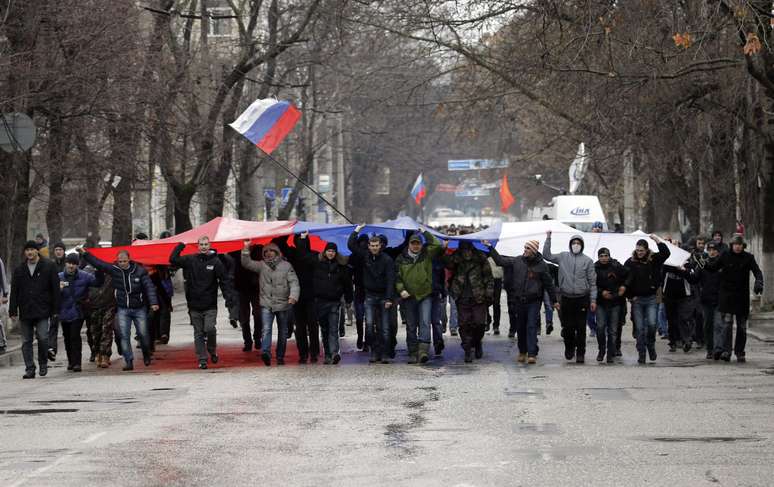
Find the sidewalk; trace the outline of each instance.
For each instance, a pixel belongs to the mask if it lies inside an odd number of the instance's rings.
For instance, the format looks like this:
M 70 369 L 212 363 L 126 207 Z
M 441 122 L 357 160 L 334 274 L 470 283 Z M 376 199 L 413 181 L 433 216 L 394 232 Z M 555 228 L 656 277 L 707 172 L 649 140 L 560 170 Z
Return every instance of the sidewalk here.
M 764 342 L 774 342 L 774 312 L 766 312 L 762 313 L 754 313 L 751 315 L 748 327 L 748 335 Z

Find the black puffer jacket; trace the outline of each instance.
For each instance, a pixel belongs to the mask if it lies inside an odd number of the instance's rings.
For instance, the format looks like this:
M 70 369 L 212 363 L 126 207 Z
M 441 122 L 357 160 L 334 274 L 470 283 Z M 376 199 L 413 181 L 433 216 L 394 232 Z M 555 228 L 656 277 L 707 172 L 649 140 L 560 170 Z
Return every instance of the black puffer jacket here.
M 96 269 L 104 272 L 111 277 L 111 283 L 113 287 L 117 308 L 139 308 L 158 304 L 155 288 L 146 270 L 131 260 L 127 269 L 122 269 L 117 265 L 107 263 L 86 252 L 82 257 Z
M 384 252 L 380 252 L 377 256 L 372 255 L 368 250 L 359 246 L 357 240 L 357 233 L 353 232 L 350 236 L 348 242 L 348 247 L 352 253 L 352 257 L 350 261 L 357 271 L 358 265 L 361 269 L 362 285 L 366 293 L 371 295 L 382 296 L 389 300 L 394 299 L 395 283 L 395 267 L 393 259 Z M 357 275 L 354 280 L 357 284 Z
M 649 251 L 644 259 L 638 259 L 635 252 L 624 264 L 629 273 L 626 282 L 627 296 L 632 297 L 636 297 L 653 296 L 661 285 L 663 263 L 668 259 L 671 254 L 667 246 L 662 242 L 658 242 L 658 247 L 659 251 L 655 254 Z
M 717 269 L 710 269 L 705 266 L 705 267 L 699 270 L 698 274 L 700 293 L 700 300 L 702 304 L 710 306 L 718 306 L 719 302 L 720 282 L 720 274 Z
M 346 261 L 337 253 L 336 258 L 329 260 L 322 253 L 312 252 L 309 247 L 309 238 L 300 238 L 296 240 L 296 244 L 302 264 L 312 269 L 312 285 L 314 298 L 327 301 L 339 301 L 343 295 L 347 303 L 351 303 L 353 299 L 352 278 L 351 272 L 346 265 Z
M 544 292 L 547 291 L 552 304 L 557 302 L 556 291 L 548 266 L 539 252 L 532 259 L 524 256 L 512 257 L 501 256 L 492 246 L 490 255 L 496 264 L 504 269 L 504 276 L 503 287 L 506 289 L 509 301 L 532 303 L 542 301 L 544 296 Z
M 756 292 L 763 292 L 763 276 L 754 256 L 746 251 L 738 253 L 729 250 L 714 259 L 710 259 L 705 266 L 705 269 L 719 270 L 720 276 L 719 309 L 722 313 L 728 313 L 747 316 L 750 310 L 750 290 L 749 283 L 751 272 L 755 280 Z
M 603 306 L 611 306 L 618 305 L 624 302 L 624 298 L 619 296 L 619 288 L 625 285 L 626 278 L 628 274 L 627 269 L 616 260 L 612 259 L 605 265 L 601 264 L 598 260 L 595 264 L 596 282 L 598 290 L 597 303 Z M 606 299 L 603 295 L 603 291 L 608 291 L 613 295 L 613 299 Z
M 22 320 L 42 320 L 58 314 L 60 306 L 60 289 L 58 273 L 54 264 L 49 260 L 41 257 L 38 262 L 31 277 L 26 260 L 19 265 L 14 271 L 12 279 L 9 308 L 8 312 L 10 316 L 17 316 Z
M 175 248 L 170 256 L 170 264 L 182 269 L 185 282 L 185 294 L 189 309 L 200 311 L 217 309 L 218 284 L 220 286 L 228 307 L 232 297 L 231 282 L 227 269 L 215 251 L 210 251 L 206 254 L 198 253 L 191 255 L 179 256 L 186 244 L 180 243 Z

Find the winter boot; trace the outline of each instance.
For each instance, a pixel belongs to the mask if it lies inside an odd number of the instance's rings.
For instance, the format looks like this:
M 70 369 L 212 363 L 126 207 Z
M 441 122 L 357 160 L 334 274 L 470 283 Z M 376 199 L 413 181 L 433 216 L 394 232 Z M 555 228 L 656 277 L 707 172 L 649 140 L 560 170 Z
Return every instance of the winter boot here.
M 418 347 L 418 353 L 417 357 L 419 363 L 423 364 L 428 362 L 429 358 L 429 344 L 425 343 L 420 343 Z
M 518 355 L 517 362 L 520 363 L 525 363 L 527 359 L 527 354 L 525 353 L 519 353 Z
M 418 358 L 418 354 L 417 349 L 412 347 L 413 348 L 409 348 L 408 353 L 408 364 L 417 364 Z

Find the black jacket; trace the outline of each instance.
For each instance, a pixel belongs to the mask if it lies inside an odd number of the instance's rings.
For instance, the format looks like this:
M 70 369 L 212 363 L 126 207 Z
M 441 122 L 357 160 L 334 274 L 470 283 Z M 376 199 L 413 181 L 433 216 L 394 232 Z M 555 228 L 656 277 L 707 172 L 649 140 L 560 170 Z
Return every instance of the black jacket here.
M 339 255 L 332 261 L 325 258 L 322 253 L 312 252 L 309 247 L 309 238 L 298 238 L 296 244 L 302 265 L 307 266 L 311 269 L 313 294 L 314 298 L 327 301 L 339 301 L 343 295 L 347 303 L 351 303 L 353 299 L 352 276 L 348 267 L 339 261 Z
M 627 289 L 627 296 L 632 297 L 654 296 L 661 283 L 663 263 L 668 259 L 671 254 L 667 246 L 662 242 L 657 243 L 659 251 L 655 254 L 649 252 L 648 256 L 643 260 L 638 259 L 635 255 L 628 259 L 624 265 L 629 273 L 625 285 Z
M 694 291 L 692 284 L 698 283 L 698 277 L 693 268 L 689 266 L 683 271 L 678 268 L 671 266 L 663 266 L 664 276 L 662 291 L 662 295 L 665 300 L 673 300 L 686 298 L 692 296 Z
M 619 288 L 625 285 L 628 270 L 615 259 L 611 259 L 605 266 L 598 261 L 595 263 L 596 283 L 598 289 L 597 300 L 597 305 L 608 306 L 612 306 L 622 304 L 625 298 L 619 296 Z M 613 294 L 613 299 L 607 299 L 603 297 L 603 291 L 608 291 Z
M 188 308 L 197 311 L 203 311 L 217 309 L 218 284 L 220 286 L 227 304 L 231 302 L 232 295 L 231 288 L 231 281 L 227 269 L 214 250 L 204 254 L 199 253 L 185 256 L 179 256 L 186 245 L 182 242 L 175 247 L 170 256 L 170 263 L 183 270 L 185 294 Z
M 750 305 L 750 297 L 749 278 L 751 272 L 755 279 L 756 292 L 762 292 L 763 286 L 763 276 L 753 255 L 745 251 L 737 254 L 729 250 L 714 259 L 707 261 L 705 269 L 717 270 L 720 274 L 719 309 L 721 313 L 728 313 L 746 316 L 749 315 Z
M 8 312 L 10 316 L 17 316 L 22 320 L 43 320 L 58 314 L 60 306 L 60 289 L 58 273 L 55 265 L 49 260 L 41 257 L 37 263 L 33 276 L 30 275 L 26 260 L 19 265 L 14 271 L 12 279 L 9 308 Z
M 388 256 L 385 252 L 381 252 L 376 256 L 372 255 L 366 248 L 365 250 L 357 244 L 357 233 L 353 232 L 350 236 L 348 242 L 348 246 L 354 258 L 353 267 L 361 266 L 362 284 L 366 294 L 383 297 L 389 300 L 394 299 L 395 287 L 395 267 L 393 259 Z
M 554 283 L 547 265 L 539 252 L 531 260 L 523 256 L 513 257 L 501 256 L 492 246 L 490 254 L 496 264 L 504 269 L 503 287 L 506 289 L 509 301 L 532 303 L 542 301 L 544 296 L 544 291 L 548 292 L 552 304 L 557 302 Z
M 104 272 L 111 277 L 110 283 L 113 287 L 117 308 L 139 308 L 158 304 L 155 288 L 146 270 L 140 265 L 131 260 L 128 269 L 121 269 L 118 265 L 106 263 L 85 251 L 83 258 L 96 269 Z
M 720 282 L 720 274 L 717 269 L 708 269 L 706 266 L 699 270 L 698 274 L 700 293 L 700 300 L 702 304 L 710 306 L 718 306 L 719 302 Z

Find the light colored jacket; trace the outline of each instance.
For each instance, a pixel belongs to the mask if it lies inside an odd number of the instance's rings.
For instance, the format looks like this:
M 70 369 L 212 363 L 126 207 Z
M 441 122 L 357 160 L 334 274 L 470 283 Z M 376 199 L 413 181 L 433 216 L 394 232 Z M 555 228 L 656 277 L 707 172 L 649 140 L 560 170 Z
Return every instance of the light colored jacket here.
M 300 295 L 300 287 L 298 278 L 290 263 L 283 258 L 280 249 L 274 243 L 270 243 L 263 248 L 264 258 L 267 250 L 274 250 L 279 255 L 278 260 L 274 266 L 264 261 L 255 261 L 250 256 L 249 250 L 243 249 L 241 255 L 241 264 L 243 268 L 259 274 L 259 289 L 260 305 L 274 312 L 288 310 L 291 306 L 288 301 L 290 297 L 297 301 Z
M 567 297 L 578 297 L 589 296 L 592 303 L 597 301 L 596 273 L 593 260 L 581 252 L 577 254 L 567 251 L 556 254 L 551 254 L 551 239 L 547 238 L 544 243 L 543 252 L 544 259 L 558 265 L 558 284 L 561 295 Z M 582 248 L 585 244 L 581 235 L 574 235 L 570 238 L 570 242 L 577 239 L 581 241 Z

